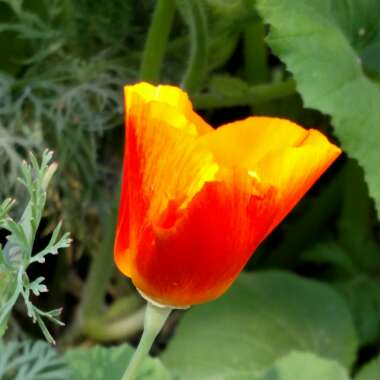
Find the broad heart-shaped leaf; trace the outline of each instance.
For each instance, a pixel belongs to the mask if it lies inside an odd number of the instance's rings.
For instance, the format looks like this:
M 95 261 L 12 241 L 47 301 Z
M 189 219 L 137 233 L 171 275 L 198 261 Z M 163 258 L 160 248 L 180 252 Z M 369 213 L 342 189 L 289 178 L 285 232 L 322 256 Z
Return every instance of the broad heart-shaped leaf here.
M 266 372 L 263 376 L 258 378 L 257 380 L 349 380 L 347 370 L 335 361 L 321 358 L 312 353 L 292 352 L 291 353 L 280 359 L 270 368 Z
M 107 347 L 96 346 L 91 348 L 81 348 L 68 351 L 65 355 L 66 360 L 73 373 L 71 380 L 120 380 L 134 351 L 129 345 L 122 345 L 120 346 L 107 348 Z M 170 380 L 171 378 L 169 374 L 158 359 L 147 358 L 144 363 L 138 375 L 137 380 Z
M 377 80 L 380 67 L 379 55 L 380 31 L 380 0 L 256 0 L 257 6 L 265 22 L 270 24 L 271 30 L 268 41 L 273 50 L 282 59 L 297 81 L 297 87 L 303 98 L 306 107 L 314 108 L 331 116 L 335 132 L 342 144 L 343 149 L 352 157 L 356 159 L 364 169 L 371 196 L 375 199 L 378 213 L 380 213 L 380 153 L 378 147 L 380 139 L 380 88 Z M 377 72 L 373 69 L 377 64 Z
M 380 357 L 379 357 L 375 359 L 374 359 L 364 366 L 359 372 L 355 378 L 355 380 L 379 380 L 380 378 Z
M 241 275 L 226 295 L 212 303 L 194 307 L 187 312 L 177 329 L 174 337 L 162 357 L 163 362 L 181 380 L 194 379 L 247 380 L 257 376 L 273 364 L 275 360 L 294 350 L 314 353 L 322 357 L 335 360 L 348 367 L 352 364 L 357 346 L 357 341 L 351 316 L 346 305 L 340 296 L 329 286 L 285 272 L 275 271 L 264 271 Z

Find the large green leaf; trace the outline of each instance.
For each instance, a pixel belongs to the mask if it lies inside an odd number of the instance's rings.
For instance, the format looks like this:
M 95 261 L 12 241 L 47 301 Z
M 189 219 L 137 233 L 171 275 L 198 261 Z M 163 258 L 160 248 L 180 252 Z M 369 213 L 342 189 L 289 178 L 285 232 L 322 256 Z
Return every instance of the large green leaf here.
M 265 374 L 260 380 L 338 380 L 349 380 L 347 370 L 335 361 L 324 359 L 310 353 L 293 352 L 278 360 Z
M 66 360 L 73 372 L 72 380 L 120 380 L 133 353 L 133 349 L 125 344 L 121 346 L 109 348 L 98 346 L 90 348 L 83 348 L 70 350 L 65 355 Z M 147 358 L 144 363 L 139 373 L 137 380 L 169 380 L 170 376 L 158 359 Z
M 361 346 L 375 343 L 380 337 L 380 280 L 374 279 L 364 276 L 355 276 L 352 280 L 346 282 L 340 283 L 336 285 L 339 291 L 341 291 L 352 313 L 355 325 L 356 325 Z
M 311 352 L 323 357 L 335 360 L 347 366 L 352 364 L 357 346 L 355 333 L 351 316 L 344 302 L 337 293 L 328 286 L 284 272 L 269 272 L 242 275 L 228 293 L 220 299 L 212 303 L 195 307 L 187 312 L 178 328 L 174 337 L 161 360 L 181 379 L 250 379 L 273 364 L 275 360 L 293 350 Z
M 380 357 L 378 357 L 367 364 L 360 370 L 358 374 L 355 378 L 355 380 L 376 380 L 380 379 Z
M 378 81 L 380 41 L 380 1 L 373 0 L 257 0 L 258 9 L 264 19 L 271 27 L 269 42 L 274 51 L 285 63 L 294 76 L 306 107 L 314 108 L 332 116 L 332 123 L 345 151 L 351 156 L 357 159 L 364 168 L 371 196 L 375 199 L 378 212 L 380 211 L 380 154 L 378 148 L 380 137 L 380 89 Z

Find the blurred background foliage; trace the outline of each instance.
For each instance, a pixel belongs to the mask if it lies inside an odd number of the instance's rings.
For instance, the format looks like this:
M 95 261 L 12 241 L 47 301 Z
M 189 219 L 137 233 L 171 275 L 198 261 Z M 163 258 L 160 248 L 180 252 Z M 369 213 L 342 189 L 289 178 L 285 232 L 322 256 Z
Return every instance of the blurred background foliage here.
M 163 364 L 180 379 L 233 379 L 292 380 L 291 373 L 304 374 L 303 378 L 332 380 L 354 378 L 360 380 L 379 379 L 380 327 L 380 257 L 378 216 L 375 205 L 380 203 L 380 154 L 378 150 L 380 117 L 379 69 L 380 65 L 380 6 L 377 0 L 337 1 L 287 0 L 140 0 L 0 0 L 0 199 L 11 195 L 20 200 L 15 207 L 15 213 L 20 212 L 25 195 L 17 180 L 20 164 L 31 150 L 40 155 L 45 148 L 53 149 L 60 166 L 53 188 L 49 193 L 46 214 L 38 233 L 37 246 L 46 244 L 57 220 L 64 219 L 65 229 L 71 231 L 74 243 L 63 255 L 47 258 L 44 272 L 50 292 L 35 302 L 45 307 L 64 307 L 65 328 L 50 326 L 61 350 L 72 347 L 65 357 L 77 379 L 89 378 L 82 362 L 104 360 L 99 379 L 113 367 L 116 379 L 120 371 L 112 364 L 119 359 L 130 357 L 130 347 L 120 346 L 107 354 L 98 346 L 87 350 L 76 346 L 127 340 L 136 344 L 142 325 L 144 305 L 129 282 L 115 271 L 112 259 L 113 235 L 123 148 L 123 128 L 122 85 L 144 79 L 154 83 L 176 83 L 188 90 L 196 108 L 205 119 L 214 126 L 254 114 L 263 114 L 288 118 L 305 126 L 319 129 L 342 146 L 346 153 L 324 176 L 286 220 L 258 250 L 246 268 L 247 272 L 229 294 L 215 302 L 184 313 L 175 313 L 154 348 L 154 355 L 163 352 L 162 361 L 147 362 L 142 378 L 157 379 L 171 378 Z M 52 357 L 52 363 L 41 364 L 33 380 L 46 370 L 52 379 L 67 378 L 67 373 L 52 349 L 24 339 L 39 339 L 40 333 L 27 319 L 22 305 L 17 305 L 0 352 L 0 379 L 16 378 L 16 373 L 30 373 L 36 357 Z M 11 361 L 22 356 L 26 359 L 18 366 Z M 37 275 L 42 269 L 31 267 L 30 272 Z

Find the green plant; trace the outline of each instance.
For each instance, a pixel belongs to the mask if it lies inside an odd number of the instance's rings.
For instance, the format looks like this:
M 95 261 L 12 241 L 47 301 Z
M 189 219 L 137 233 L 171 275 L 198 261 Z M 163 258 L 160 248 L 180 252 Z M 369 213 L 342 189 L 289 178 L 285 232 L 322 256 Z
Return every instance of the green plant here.
M 44 282 L 44 277 L 41 276 L 33 280 L 29 278 L 27 271 L 29 266 L 34 263 L 44 263 L 47 255 L 56 255 L 60 249 L 68 247 L 71 241 L 67 232 L 60 237 L 62 222 L 56 226 L 46 247 L 36 253 L 32 252 L 37 231 L 42 218 L 46 200 L 48 185 L 57 167 L 57 163 L 50 163 L 53 153 L 45 150 L 40 165 L 34 155 L 30 153 L 30 164 L 24 162 L 21 167 L 22 176 L 20 180 L 28 192 L 29 200 L 18 222 L 9 213 L 14 201 L 8 198 L 0 205 L 0 228 L 9 232 L 6 244 L 0 248 L 0 276 L 5 278 L 5 285 L 0 294 L 0 331 L 4 332 L 8 316 L 20 296 L 26 307 L 28 316 L 38 323 L 46 339 L 51 343 L 55 342 L 48 330 L 45 323 L 46 319 L 62 325 L 58 318 L 62 309 L 44 311 L 35 306 L 31 299 L 31 295 L 38 296 L 48 290 Z
M 38 379 L 61 380 L 69 379 L 70 371 L 66 364 L 64 359 L 50 346 L 46 343 L 41 341 L 18 341 L 2 342 L 0 339 L 0 379 L 5 380 L 34 380 Z

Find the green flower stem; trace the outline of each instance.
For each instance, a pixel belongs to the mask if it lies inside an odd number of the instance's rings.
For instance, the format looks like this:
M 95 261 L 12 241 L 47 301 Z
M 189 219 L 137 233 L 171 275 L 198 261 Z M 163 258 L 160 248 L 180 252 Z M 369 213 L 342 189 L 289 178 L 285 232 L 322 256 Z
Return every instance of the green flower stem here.
M 90 267 L 90 271 L 83 290 L 81 307 L 83 311 L 84 325 L 87 320 L 97 315 L 104 301 L 104 298 L 106 291 L 114 266 L 112 258 L 114 235 L 116 220 L 116 208 L 112 208 L 106 217 L 103 224 L 103 234 L 104 238 L 100 247 L 99 252 L 94 256 Z
M 170 31 L 175 12 L 175 0 L 158 0 L 155 9 L 149 30 L 143 53 L 140 71 L 140 79 L 146 81 L 156 84 L 159 80 L 160 73 Z
M 137 376 L 139 370 L 144 360 L 149 353 L 151 347 L 158 334 L 161 330 L 169 315 L 172 310 L 171 308 L 163 307 L 159 307 L 152 304 L 148 302 L 146 309 L 144 324 L 144 331 L 138 346 L 121 380 L 135 380 Z
M 267 83 L 269 82 L 270 76 L 268 65 L 267 47 L 265 40 L 266 29 L 260 17 L 257 14 L 255 17 L 246 27 L 243 34 L 244 60 L 244 75 L 246 82 L 252 85 L 257 85 Z M 264 103 L 252 105 L 252 113 L 256 115 L 263 115 L 272 114 L 274 104 L 271 102 L 266 102 Z
M 240 106 L 247 106 L 285 97 L 292 95 L 296 93 L 296 85 L 293 79 L 278 83 L 257 85 L 251 87 L 249 91 L 236 95 L 226 96 L 216 93 L 197 94 L 192 97 L 195 108 L 200 109 L 222 108 Z
M 188 24 L 190 36 L 191 49 L 187 67 L 181 85 L 184 89 L 190 92 L 194 92 L 200 88 L 202 84 L 207 68 L 208 45 L 207 44 L 208 35 L 207 30 L 207 22 L 204 7 L 200 0 L 185 1 L 179 1 L 185 22 Z
M 246 81 L 251 84 L 266 83 L 269 77 L 267 62 L 267 51 L 265 43 L 265 27 L 262 21 L 258 18 L 247 26 L 244 32 L 244 72 Z

